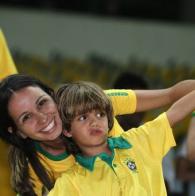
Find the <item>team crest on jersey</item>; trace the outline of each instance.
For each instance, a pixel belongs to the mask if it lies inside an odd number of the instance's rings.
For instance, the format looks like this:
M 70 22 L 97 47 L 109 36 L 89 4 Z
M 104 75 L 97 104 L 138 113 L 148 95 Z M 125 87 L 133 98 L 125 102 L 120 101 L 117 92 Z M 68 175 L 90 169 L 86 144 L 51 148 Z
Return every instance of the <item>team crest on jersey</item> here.
M 138 171 L 137 172 L 137 167 L 135 161 L 132 159 L 129 158 L 125 160 L 125 163 L 130 170 L 132 170 L 132 171 L 137 173 Z

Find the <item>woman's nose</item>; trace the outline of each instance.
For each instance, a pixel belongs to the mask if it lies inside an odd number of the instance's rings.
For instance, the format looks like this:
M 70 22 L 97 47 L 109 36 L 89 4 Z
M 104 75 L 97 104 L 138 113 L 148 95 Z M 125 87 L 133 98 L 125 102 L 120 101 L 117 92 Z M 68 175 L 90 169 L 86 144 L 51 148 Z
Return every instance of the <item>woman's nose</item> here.
M 47 114 L 46 114 L 42 112 L 38 112 L 38 116 L 37 117 L 39 122 L 45 123 L 47 120 Z

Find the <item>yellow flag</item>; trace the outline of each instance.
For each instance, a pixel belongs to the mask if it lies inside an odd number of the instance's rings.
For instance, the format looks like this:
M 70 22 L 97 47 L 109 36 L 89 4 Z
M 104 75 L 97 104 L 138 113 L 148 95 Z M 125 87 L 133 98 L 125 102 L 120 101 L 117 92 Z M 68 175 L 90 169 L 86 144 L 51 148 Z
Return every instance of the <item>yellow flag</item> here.
M 7 76 L 12 74 L 17 73 L 17 70 L 14 63 L 9 50 L 4 36 L 0 28 L 0 80 Z M 13 196 L 16 194 L 12 191 L 12 189 L 10 185 L 10 170 L 7 163 L 7 157 L 8 151 L 7 146 L 5 146 L 0 140 L 0 154 L 5 156 L 0 156 L 0 171 L 2 171 L 0 177 L 0 189 L 2 193 L 2 195 Z
M 17 70 L 14 63 L 9 50 L 4 36 L 2 31 L 1 30 L 0 28 L 0 80 L 5 77 L 11 74 L 13 74 L 17 73 Z

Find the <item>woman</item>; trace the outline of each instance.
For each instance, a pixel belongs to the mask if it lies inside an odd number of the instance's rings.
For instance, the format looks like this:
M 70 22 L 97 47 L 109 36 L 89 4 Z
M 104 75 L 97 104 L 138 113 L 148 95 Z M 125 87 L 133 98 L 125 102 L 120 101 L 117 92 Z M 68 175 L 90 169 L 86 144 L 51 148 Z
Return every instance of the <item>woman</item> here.
M 10 161 L 12 169 L 12 181 L 14 190 L 21 195 L 42 195 L 45 190 L 49 190 L 52 188 L 56 178 L 63 172 L 74 164 L 74 158 L 66 153 L 64 142 L 60 136 L 62 132 L 62 124 L 54 99 L 54 91 L 37 79 L 32 77 L 19 74 L 15 74 L 7 77 L 0 83 L 0 137 L 5 141 L 13 146 L 10 152 Z M 133 91 L 121 90 L 111 90 L 106 92 L 111 98 L 114 108 L 114 114 L 116 115 L 143 111 L 159 107 L 173 102 L 195 88 L 195 80 L 186 80 L 166 89 L 158 90 L 137 90 Z M 114 128 L 111 132 L 112 135 L 119 135 L 121 130 L 119 126 L 115 123 Z

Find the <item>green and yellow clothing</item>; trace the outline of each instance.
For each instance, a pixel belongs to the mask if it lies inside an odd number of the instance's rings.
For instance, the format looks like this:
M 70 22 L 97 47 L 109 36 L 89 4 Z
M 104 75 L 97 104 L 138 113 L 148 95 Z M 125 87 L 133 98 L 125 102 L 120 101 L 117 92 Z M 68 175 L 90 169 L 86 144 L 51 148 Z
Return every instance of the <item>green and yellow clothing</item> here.
M 104 153 L 102 153 L 94 157 L 87 157 L 77 156 L 76 158 L 77 162 L 59 178 L 58 178 L 54 187 L 48 195 L 49 196 L 60 196 L 64 195 L 75 196 L 150 196 L 165 196 L 166 192 L 162 170 L 162 159 L 171 147 L 175 145 L 175 141 L 166 114 L 164 113 L 154 120 L 147 123 L 137 128 L 134 128 L 126 132 L 124 132 L 117 138 L 113 137 L 108 139 L 108 145 L 113 155 L 110 156 Z
M 0 80 L 9 75 L 17 73 L 17 71 L 14 63 L 10 54 L 9 50 L 7 46 L 7 44 L 2 31 L 0 29 Z
M 52 178 L 53 176 L 55 180 L 56 179 L 63 173 L 72 166 L 74 165 L 75 161 L 74 157 L 72 156 L 68 156 L 66 152 L 60 155 L 56 156 L 52 155 L 45 151 L 39 146 L 37 146 L 38 155 L 42 163 L 48 171 L 48 172 L 52 174 Z M 109 96 L 112 101 L 115 116 L 121 114 L 134 113 L 136 109 L 136 96 L 133 90 L 106 90 L 105 93 Z M 34 185 L 35 183 L 35 187 L 34 189 L 37 195 L 40 196 L 42 188 L 42 184 L 36 175 L 31 167 L 30 168 L 30 175 L 33 180 Z M 113 128 L 110 132 L 111 137 L 112 136 L 120 136 L 123 131 L 115 118 Z

